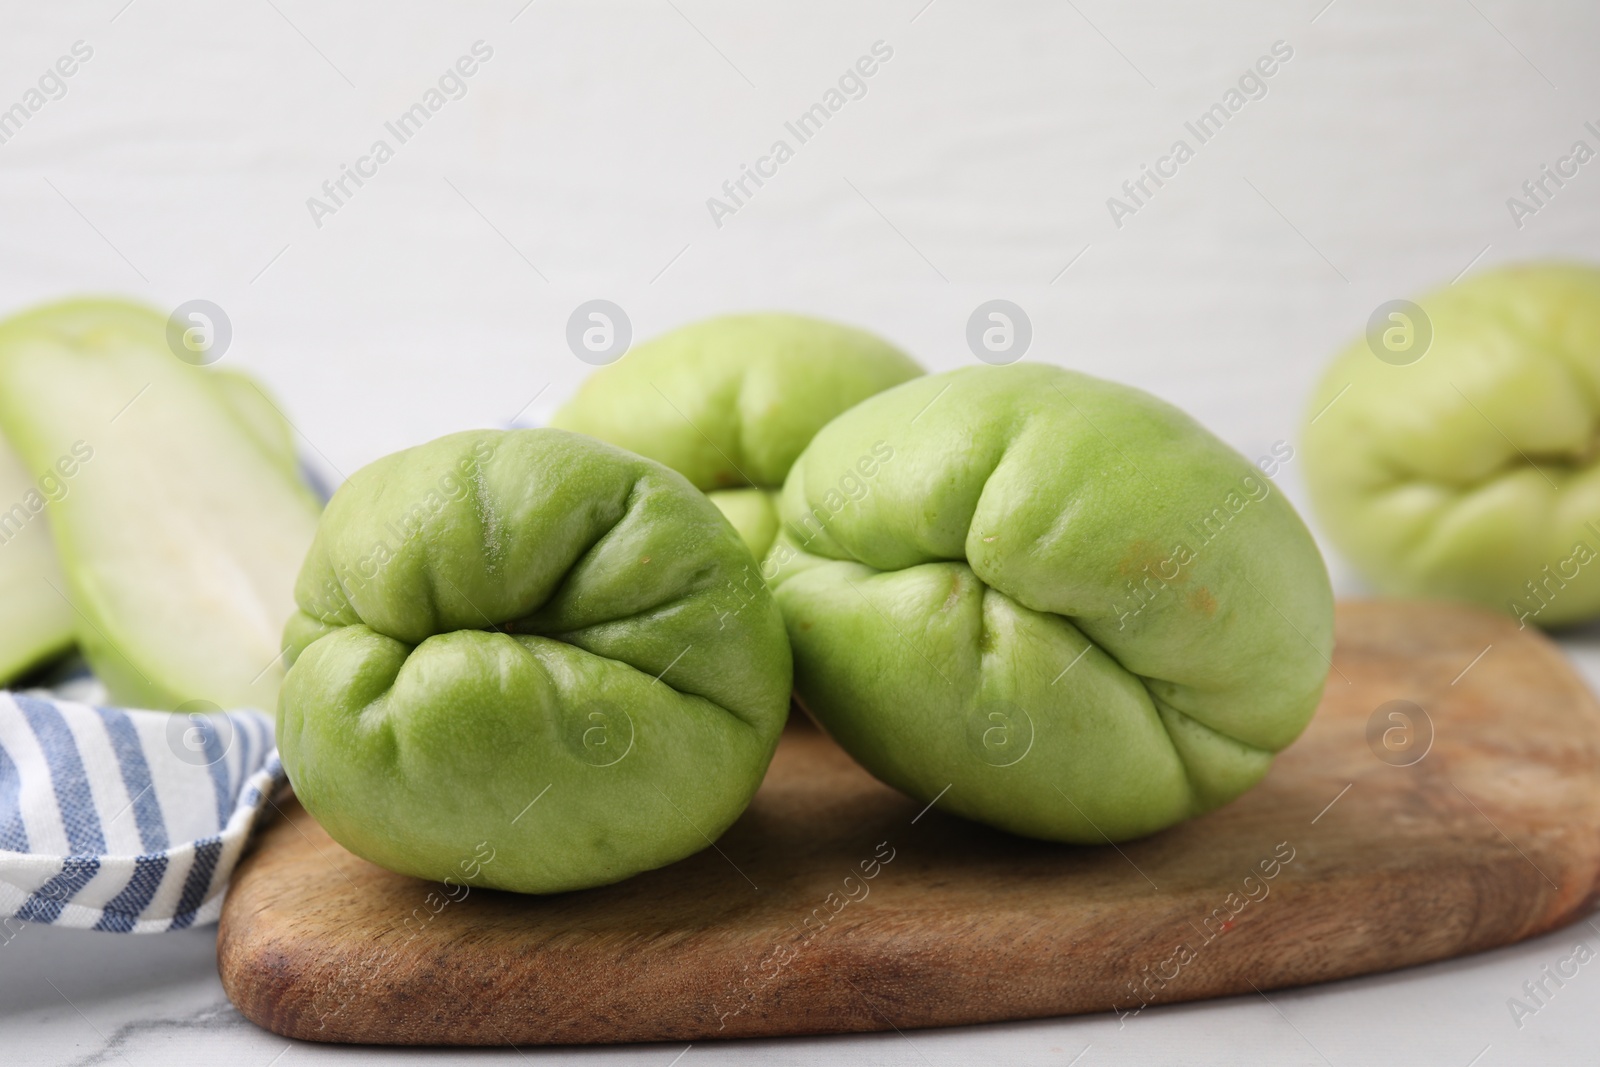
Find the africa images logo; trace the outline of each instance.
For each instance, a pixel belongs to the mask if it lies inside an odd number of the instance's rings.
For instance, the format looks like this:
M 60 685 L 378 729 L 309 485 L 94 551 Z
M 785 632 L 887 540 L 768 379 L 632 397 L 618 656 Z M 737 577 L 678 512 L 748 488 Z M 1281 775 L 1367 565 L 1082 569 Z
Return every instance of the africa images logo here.
M 721 229 L 725 218 L 736 214 L 768 180 L 776 176 L 780 167 L 795 156 L 797 146 L 809 142 L 834 115 L 841 111 L 849 100 L 860 100 L 868 94 L 868 80 L 895 55 L 892 46 L 880 39 L 871 44 L 870 53 L 861 56 L 838 77 L 836 87 L 829 87 L 818 102 L 813 104 L 794 119 L 784 123 L 785 131 L 794 138 L 794 145 L 782 137 L 775 140 L 767 153 L 757 158 L 752 165 L 743 163 L 738 177 L 724 181 L 721 190 L 725 199 L 714 196 L 707 199 L 706 206 L 717 229 Z
M 325 217 L 337 214 L 366 182 L 377 176 L 380 167 L 393 159 L 399 146 L 405 144 L 418 134 L 426 123 L 448 103 L 465 97 L 469 89 L 468 82 L 494 55 L 494 48 L 481 39 L 471 44 L 470 55 L 463 55 L 437 78 L 436 85 L 428 88 L 417 101 L 383 127 L 394 138 L 394 144 L 382 136 L 372 143 L 367 154 L 358 157 L 353 165 L 342 164 L 338 175 L 322 182 L 323 199 L 315 196 L 307 198 L 306 205 L 315 227 L 321 229 Z
M 1108 197 L 1106 203 L 1111 219 L 1117 229 L 1121 229 L 1126 218 L 1134 215 L 1147 204 L 1157 190 L 1179 174 L 1180 168 L 1194 158 L 1198 149 L 1221 133 L 1225 125 L 1249 103 L 1266 97 L 1269 90 L 1268 81 L 1295 56 L 1293 47 L 1284 40 L 1276 40 L 1270 47 L 1269 54 L 1262 55 L 1238 77 L 1236 85 L 1228 88 L 1219 100 L 1200 113 L 1193 121 L 1186 121 L 1183 126 L 1194 139 L 1193 146 L 1184 136 L 1175 140 L 1167 153 L 1157 158 L 1153 165 L 1143 164 L 1139 175 L 1124 182 L 1121 187 L 1125 198 L 1114 196 Z

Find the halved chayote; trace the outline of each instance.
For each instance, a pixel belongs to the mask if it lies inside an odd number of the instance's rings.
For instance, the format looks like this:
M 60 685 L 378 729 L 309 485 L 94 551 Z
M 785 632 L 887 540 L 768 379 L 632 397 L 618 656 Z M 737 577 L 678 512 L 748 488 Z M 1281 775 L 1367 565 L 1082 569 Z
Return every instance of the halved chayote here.
M 79 449 L 79 456 L 67 455 L 59 470 L 53 466 L 36 479 L 4 441 L 0 438 L 0 685 L 8 684 L 22 674 L 72 647 L 76 622 L 52 543 L 47 512 L 48 502 L 69 490 L 65 470 L 75 474 L 87 446 Z
M 552 425 L 594 436 L 670 466 L 712 497 L 760 559 L 777 530 L 775 495 L 795 460 L 822 425 L 865 398 L 922 373 L 921 368 L 903 352 L 871 333 L 843 325 L 793 314 L 767 313 L 721 316 L 681 327 L 636 348 L 619 362 L 596 371 L 552 420 Z
M 299 800 L 344 847 L 389 869 L 425 878 L 462 880 L 468 862 L 480 885 L 541 894 L 604 884 L 675 861 L 707 846 L 744 810 L 764 774 L 787 715 L 792 671 L 781 618 L 736 532 L 704 495 L 668 468 L 582 435 L 550 429 L 459 433 L 386 457 L 355 473 L 329 503 L 295 590 L 300 609 L 284 635 L 291 662 L 280 705 L 277 742 Z M 496 857 L 477 872 L 480 844 Z
M 1600 269 L 1573 264 L 1511 266 L 1482 273 L 1419 299 L 1416 310 L 1399 308 L 1336 357 L 1308 405 L 1303 451 L 1313 505 L 1330 538 L 1384 594 L 1454 599 L 1508 612 L 1527 624 L 1556 625 L 1600 617 Z
M 881 780 L 942 809 L 1027 836 L 1089 844 L 1147 834 L 1225 803 L 1255 783 L 1313 715 L 1331 663 L 1333 601 L 1322 558 L 1293 508 L 1260 471 L 1180 411 L 1140 391 L 1049 365 L 970 368 L 913 380 L 866 400 L 822 429 L 793 467 L 780 500 L 783 529 L 764 565 L 793 643 L 797 694 L 836 740 Z
M 281 415 L 253 384 L 233 373 L 188 365 L 167 348 L 165 316 L 140 305 L 87 298 L 48 305 L 0 322 L 0 424 L 29 471 L 60 474 L 60 492 L 48 509 L 51 531 L 72 602 L 78 643 L 117 703 L 167 709 L 202 700 L 227 708 L 274 708 L 281 676 L 279 636 L 291 612 L 293 581 L 316 526 L 319 504 L 298 478 Z

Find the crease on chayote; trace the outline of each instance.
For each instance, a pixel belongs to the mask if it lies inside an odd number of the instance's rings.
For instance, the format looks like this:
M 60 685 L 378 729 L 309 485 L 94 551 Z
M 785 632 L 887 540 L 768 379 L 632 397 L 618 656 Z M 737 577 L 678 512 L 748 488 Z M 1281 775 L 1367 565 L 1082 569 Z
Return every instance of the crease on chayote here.
M 1308 533 L 1271 480 L 1176 409 L 1135 390 L 1051 366 L 976 367 L 916 380 L 866 401 L 821 432 L 791 471 L 780 505 L 785 527 L 763 566 L 785 616 L 795 655 L 797 691 L 810 711 L 870 770 L 894 786 L 942 808 L 1030 836 L 1087 843 L 1138 836 L 1215 807 L 1259 781 L 1274 754 L 1297 736 L 1316 707 L 1330 662 L 1333 608 L 1325 568 Z
M 280 708 L 280 747 L 296 793 L 336 840 L 381 866 L 424 877 L 443 878 L 483 840 L 497 851 L 479 883 L 532 893 L 599 885 L 667 863 L 705 847 L 743 811 L 762 776 L 786 716 L 791 665 L 780 618 L 734 530 L 682 477 L 654 463 L 577 434 L 537 430 L 459 434 L 381 460 L 358 473 L 332 500 L 296 588 L 300 611 L 284 636 L 291 666 Z

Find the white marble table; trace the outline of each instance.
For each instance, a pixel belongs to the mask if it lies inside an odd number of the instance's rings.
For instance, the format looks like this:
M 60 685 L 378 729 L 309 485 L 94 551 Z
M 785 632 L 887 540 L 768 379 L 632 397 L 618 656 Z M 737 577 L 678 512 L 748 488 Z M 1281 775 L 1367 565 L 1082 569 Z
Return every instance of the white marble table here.
M 0 111 L 81 41 L 93 54 L 0 148 L 0 312 L 82 290 L 127 293 L 167 309 L 197 296 L 221 304 L 235 327 L 228 359 L 268 380 L 330 477 L 445 431 L 547 414 L 587 372 L 562 339 L 571 310 L 596 296 L 621 304 L 640 338 L 714 311 L 781 306 L 874 327 L 940 370 L 970 361 L 964 325 L 978 303 L 1000 297 L 1021 304 L 1034 324 L 1030 357 L 1138 384 L 1181 405 L 1250 456 L 1296 438 L 1306 394 L 1330 353 L 1358 332 L 1373 308 L 1497 261 L 1600 253 L 1600 162 L 1589 164 L 1534 215 L 1514 221 L 1505 202 L 1600 120 L 1600 7 L 1556 0 L 1234 0 L 1224 4 L 923 0 L 750 5 L 721 0 L 387 2 L 99 0 L 82 4 L 8 5 L 0 15 Z M 292 1064 L 376 1059 L 628 1063 L 1070 1063 L 1472 1064 L 1592 1062 L 1600 1030 L 1600 975 L 1587 967 L 1519 1030 L 1505 1001 L 1594 930 L 1580 927 L 1479 957 L 1314 989 L 1150 1011 L 1122 1028 L 1106 1017 L 919 1033 L 704 1046 L 488 1053 L 388 1052 L 291 1045 L 246 1023 L 226 1004 L 215 974 L 212 930 L 140 939 L 29 928 L 0 949 L 0 1064 Z M 1294 51 L 1256 98 L 1118 226 L 1106 204 L 1279 40 Z M 714 220 L 706 204 L 879 41 L 894 52 L 865 86 L 732 214 Z M 493 51 L 452 99 L 330 214 L 307 206 L 479 40 Z M 1592 680 L 1600 680 L 1595 638 L 1567 639 Z M 1304 505 L 1293 461 L 1278 483 Z M 1337 586 L 1359 587 L 1330 551 Z
M 1600 934 L 1583 924 L 1533 941 L 1461 960 L 1305 989 L 1149 1010 L 1124 1024 L 1109 1015 L 940 1030 L 838 1037 L 710 1043 L 613 1047 L 501 1050 L 404 1050 L 315 1045 L 289 1041 L 255 1027 L 228 1004 L 215 973 L 214 928 L 143 941 L 40 928 L 27 929 L 0 952 L 0 1052 L 6 1063 L 175 1067 L 221 1064 L 255 1066 L 387 1062 L 625 1065 L 869 1064 L 964 1067 L 974 1063 L 1100 1067 L 1107 1064 L 1176 1064 L 1235 1067 L 1239 1064 L 1400 1064 L 1454 1067 L 1593 1062 L 1600 998 L 1600 962 L 1590 962 L 1519 1029 L 1504 1003 L 1583 941 L 1600 953 Z

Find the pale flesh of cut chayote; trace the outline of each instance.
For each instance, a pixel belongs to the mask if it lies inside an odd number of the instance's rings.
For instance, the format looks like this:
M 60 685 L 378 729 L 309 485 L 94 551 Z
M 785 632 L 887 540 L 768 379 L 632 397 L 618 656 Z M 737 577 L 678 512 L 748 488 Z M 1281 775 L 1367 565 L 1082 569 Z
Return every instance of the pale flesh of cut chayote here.
M 92 449 L 92 459 L 78 464 L 49 510 L 55 545 L 73 604 L 78 643 L 116 702 L 169 709 L 194 701 L 272 710 L 282 676 L 279 636 L 294 607 L 293 582 L 317 526 L 318 503 L 295 475 L 283 434 L 267 416 L 271 401 L 240 400 L 245 384 L 178 360 L 167 347 L 164 316 L 143 307 L 106 300 L 79 300 L 38 308 L 0 324 L 0 425 L 30 471 L 48 471 L 79 449 Z
M 74 639 L 74 616 L 52 545 L 46 506 L 65 483 L 53 468 L 42 480 L 34 477 L 4 440 L 0 438 L 0 685 L 9 684 L 23 673 L 71 647 Z M 69 455 L 66 466 L 70 470 L 79 460 Z

